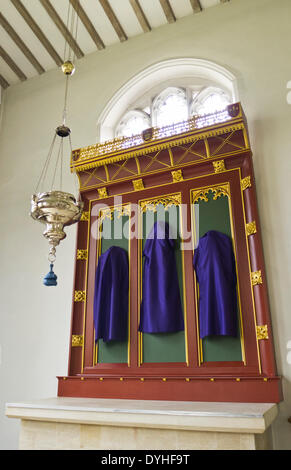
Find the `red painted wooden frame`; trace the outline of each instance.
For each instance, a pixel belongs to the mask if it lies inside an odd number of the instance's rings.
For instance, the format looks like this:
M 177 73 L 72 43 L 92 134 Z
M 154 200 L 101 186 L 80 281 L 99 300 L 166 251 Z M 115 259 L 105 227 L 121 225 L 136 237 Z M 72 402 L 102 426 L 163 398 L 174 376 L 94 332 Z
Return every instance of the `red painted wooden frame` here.
M 86 262 L 76 259 L 75 272 L 75 291 L 86 291 L 86 302 L 73 302 L 71 335 L 84 335 L 84 345 L 79 347 L 70 347 L 68 377 L 58 377 L 58 396 L 169 400 L 252 402 L 279 402 L 282 398 L 281 382 L 276 373 L 270 316 L 259 219 L 257 207 L 251 152 L 243 149 L 233 154 L 223 154 L 214 160 L 224 160 L 225 170 L 216 174 L 213 165 L 214 158 L 175 168 L 183 170 L 183 181 L 173 183 L 171 172 L 173 168 L 162 170 L 143 176 L 144 189 L 140 191 L 132 191 L 132 178 L 124 179 L 108 186 L 109 198 L 99 199 L 97 189 L 91 188 L 82 192 L 82 198 L 85 204 L 85 211 L 91 210 L 90 222 L 80 220 L 77 237 L 77 248 L 88 250 L 88 258 Z M 93 311 L 94 277 L 95 277 L 97 240 L 92 236 L 91 229 L 98 216 L 92 211 L 95 203 L 113 206 L 113 196 L 122 194 L 122 203 L 136 203 L 140 200 L 181 192 L 182 204 L 187 204 L 187 231 L 191 231 L 191 212 L 190 190 L 229 182 L 230 187 L 233 229 L 238 268 L 238 278 L 241 300 L 245 361 L 199 363 L 197 330 L 196 325 L 194 275 L 192 263 L 193 259 L 193 251 L 184 251 L 185 286 L 187 315 L 188 349 L 189 364 L 183 363 L 138 364 L 138 325 L 139 293 L 138 239 L 130 240 L 131 263 L 130 268 L 131 285 L 130 290 L 130 364 L 94 364 L 93 359 L 94 344 Z M 256 325 L 268 325 L 268 339 L 257 340 Z M 251 271 L 258 271 L 262 273 L 263 284 L 251 286 Z M 246 223 L 256 221 L 256 234 L 246 236 Z M 250 176 L 251 185 L 244 190 L 241 185 L 242 178 Z M 173 152 L 182 152 L 180 148 L 172 148 Z

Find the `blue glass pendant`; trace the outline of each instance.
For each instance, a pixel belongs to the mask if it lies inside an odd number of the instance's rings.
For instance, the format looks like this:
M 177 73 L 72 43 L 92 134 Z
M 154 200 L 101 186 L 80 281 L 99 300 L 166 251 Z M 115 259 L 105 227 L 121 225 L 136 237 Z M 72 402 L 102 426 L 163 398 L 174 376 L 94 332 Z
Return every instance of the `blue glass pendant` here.
M 57 278 L 56 274 L 53 271 L 53 264 L 50 264 L 50 272 L 44 277 L 43 284 L 46 286 L 56 286 L 57 284 Z

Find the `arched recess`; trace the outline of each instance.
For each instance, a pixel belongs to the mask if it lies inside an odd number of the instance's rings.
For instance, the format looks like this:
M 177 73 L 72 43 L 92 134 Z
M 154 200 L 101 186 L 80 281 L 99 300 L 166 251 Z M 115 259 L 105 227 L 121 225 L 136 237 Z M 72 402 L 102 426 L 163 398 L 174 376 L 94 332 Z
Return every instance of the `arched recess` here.
M 106 140 L 110 140 L 114 138 L 114 130 L 121 117 L 139 98 L 152 90 L 159 84 L 164 84 L 173 83 L 173 80 L 190 79 L 197 83 L 204 83 L 210 86 L 215 86 L 225 90 L 232 99 L 233 103 L 239 101 L 237 85 L 237 80 L 234 74 L 227 69 L 213 62 L 207 60 L 194 58 L 179 58 L 162 61 L 151 66 L 138 73 L 121 87 L 112 97 L 100 115 L 97 122 L 97 141 L 102 142 Z

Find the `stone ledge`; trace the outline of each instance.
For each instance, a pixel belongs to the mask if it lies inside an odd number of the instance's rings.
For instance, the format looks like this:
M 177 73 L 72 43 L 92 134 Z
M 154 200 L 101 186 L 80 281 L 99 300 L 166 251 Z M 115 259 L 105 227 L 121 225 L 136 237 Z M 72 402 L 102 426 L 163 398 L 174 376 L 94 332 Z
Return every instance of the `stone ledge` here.
M 264 403 L 224 403 L 202 402 L 183 402 L 97 399 L 57 397 L 22 403 L 6 403 L 6 416 L 24 420 L 50 422 L 84 424 L 128 427 L 170 429 L 175 430 L 202 431 L 261 434 L 266 430 L 278 414 L 278 408 L 276 404 Z

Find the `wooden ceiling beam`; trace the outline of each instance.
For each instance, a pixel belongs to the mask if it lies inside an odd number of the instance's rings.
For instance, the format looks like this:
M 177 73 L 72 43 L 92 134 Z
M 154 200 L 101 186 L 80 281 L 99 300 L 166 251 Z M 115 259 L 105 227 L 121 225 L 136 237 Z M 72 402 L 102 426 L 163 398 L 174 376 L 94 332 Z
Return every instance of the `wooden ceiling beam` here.
M 99 50 L 101 50 L 105 48 L 105 46 L 101 38 L 95 29 L 91 21 L 80 3 L 80 0 L 70 0 L 71 5 L 72 5 L 86 29 L 89 34 Z
M 8 34 L 18 47 L 32 65 L 37 71 L 40 75 L 41 74 L 45 72 L 45 70 L 32 53 L 28 48 L 20 37 L 6 19 L 0 12 L 0 24 Z
M 22 71 L 17 65 L 12 58 L 8 55 L 4 49 L 0 46 L 0 56 L 13 71 L 18 77 L 21 81 L 25 81 L 27 78 L 25 74 Z
M 79 59 L 85 56 L 83 52 L 62 20 L 54 8 L 51 4 L 49 0 L 39 0 L 42 5 L 52 20 L 66 40 L 75 54 Z
M 198 13 L 202 11 L 202 7 L 200 1 L 201 0 L 190 0 L 191 5 L 194 12 L 194 13 Z
M 109 0 L 99 0 L 99 1 L 105 12 L 114 29 L 118 36 L 120 41 L 123 42 L 127 40 L 128 38 L 122 27 L 111 6 L 108 1 Z
M 168 23 L 174 23 L 176 20 L 173 10 L 170 4 L 169 0 L 159 0 L 162 8 L 167 19 Z
M 53 47 L 40 28 L 28 11 L 21 2 L 20 0 L 10 0 L 19 13 L 26 22 L 40 42 L 54 61 L 58 66 L 62 65 L 63 61 L 62 59 Z
M 4 89 L 8 88 L 10 85 L 4 77 L 0 74 L 0 86 Z
M 151 27 L 147 19 L 145 14 L 140 5 L 139 0 L 129 0 L 132 7 L 140 24 L 142 28 L 144 33 L 151 31 Z

